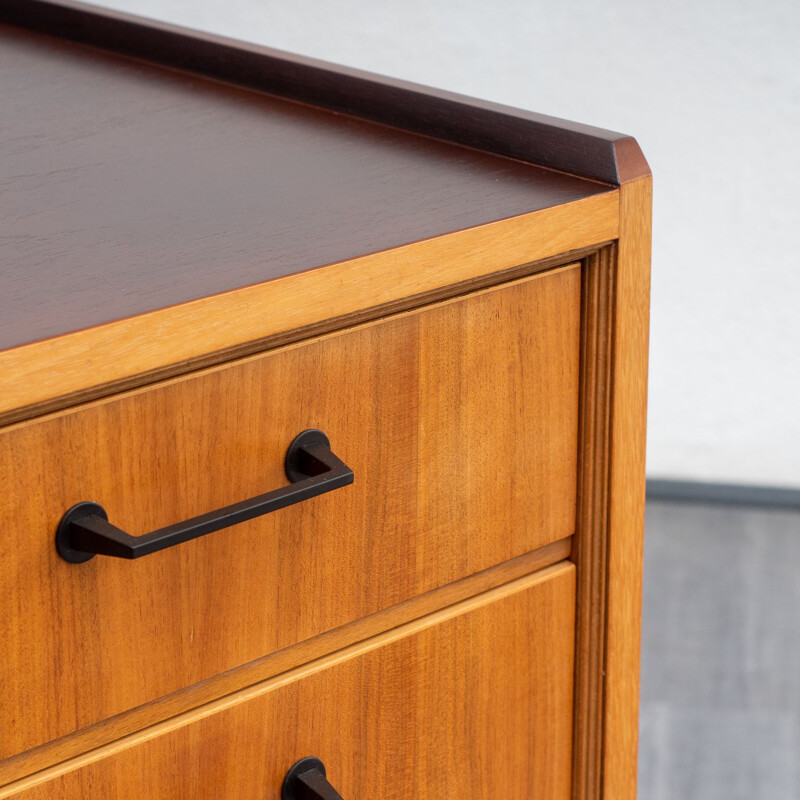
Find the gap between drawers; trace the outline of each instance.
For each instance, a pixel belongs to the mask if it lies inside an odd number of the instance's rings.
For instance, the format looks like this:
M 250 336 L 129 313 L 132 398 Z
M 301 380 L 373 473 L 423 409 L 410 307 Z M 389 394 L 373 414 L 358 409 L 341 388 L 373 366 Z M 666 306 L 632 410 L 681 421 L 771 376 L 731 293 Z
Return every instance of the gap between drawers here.
M 486 593 L 515 593 L 517 586 L 548 577 L 550 570 L 566 563 L 572 552 L 572 537 L 567 537 L 429 592 L 266 656 L 10 758 L 0 763 L 0 799 L 134 744 L 190 722 L 204 709 L 204 716 L 270 689 L 280 675 L 294 681 L 299 670 L 317 671 L 335 662 L 374 648 L 465 611 Z

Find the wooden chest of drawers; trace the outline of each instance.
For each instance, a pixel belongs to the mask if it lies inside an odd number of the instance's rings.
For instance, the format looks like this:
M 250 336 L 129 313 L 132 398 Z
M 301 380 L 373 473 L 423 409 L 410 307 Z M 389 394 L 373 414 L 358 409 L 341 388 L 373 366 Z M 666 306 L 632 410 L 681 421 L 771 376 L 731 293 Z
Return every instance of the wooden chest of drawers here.
M 4 555 L 0 569 L 0 798 L 521 798 L 626 800 L 635 796 L 650 206 L 650 172 L 633 139 L 66 2 L 11 0 L 0 9 L 0 101 L 8 113 L 2 128 L 3 235 L 0 241 L 0 507 Z

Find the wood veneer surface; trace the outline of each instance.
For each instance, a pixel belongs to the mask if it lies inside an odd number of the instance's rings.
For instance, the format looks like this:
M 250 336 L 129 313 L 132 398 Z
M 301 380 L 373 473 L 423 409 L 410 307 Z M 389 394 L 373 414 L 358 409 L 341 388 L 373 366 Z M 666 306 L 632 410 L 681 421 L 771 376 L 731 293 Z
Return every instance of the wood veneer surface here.
M 279 674 L 408 623 L 419 618 L 521 578 L 565 560 L 570 556 L 572 537 L 568 537 L 419 596 L 292 646 L 203 682 L 176 692 L 14 757 L 0 761 L 0 786 L 52 768 L 81 754 L 106 747 L 143 729 L 170 724 L 169 720 L 203 706 L 215 703 L 247 687 L 263 682 Z
M 11 27 L 0 25 L 0 184 L 3 188 L 0 224 L 0 350 L 9 348 L 381 250 L 580 199 L 611 189 L 606 185 L 298 104 Z
M 564 562 L 297 669 L 238 694 L 73 760 L 0 792 L 24 800 L 64 800 L 82 797 L 134 800 L 141 798 L 206 798 L 277 799 L 286 770 L 298 759 L 314 754 L 325 762 L 330 780 L 343 797 L 391 800 L 455 798 L 570 798 L 573 634 L 575 590 L 574 567 Z
M 652 209 L 652 178 L 647 177 L 628 182 L 621 189 L 620 232 L 614 288 L 613 344 L 612 348 L 613 380 L 610 399 L 612 408 L 609 451 L 608 493 L 607 590 L 604 719 L 603 796 L 617 800 L 635 800 L 637 778 L 639 674 L 645 491 L 645 463 Z
M 634 139 L 623 134 L 431 88 L 248 43 L 71 0 L 5 0 L 0 7 L 0 20 L 21 27 L 192 73 L 440 139 L 616 185 L 650 174 L 649 167 Z
M 144 314 L 0 352 L 0 425 L 91 400 L 213 364 L 217 364 L 416 307 L 571 262 L 618 235 L 618 197 L 615 191 L 343 262 Z
M 580 267 L 575 265 L 492 289 L 5 429 L 0 434 L 0 484 L 11 489 L 0 496 L 5 558 L 0 561 L 0 636 L 5 651 L 0 662 L 0 757 L 8 757 L 573 534 L 575 524 L 580 326 Z M 115 523 L 135 536 L 284 486 L 283 460 L 287 444 L 306 427 L 325 430 L 336 453 L 355 471 L 355 484 L 132 562 L 100 556 L 82 564 L 68 564 L 55 553 L 54 533 L 63 512 L 80 501 L 100 502 Z

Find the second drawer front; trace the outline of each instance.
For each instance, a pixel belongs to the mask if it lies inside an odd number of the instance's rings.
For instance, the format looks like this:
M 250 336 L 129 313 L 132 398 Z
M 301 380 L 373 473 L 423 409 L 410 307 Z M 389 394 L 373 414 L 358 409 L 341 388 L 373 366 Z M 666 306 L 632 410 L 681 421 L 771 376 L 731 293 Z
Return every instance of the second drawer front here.
M 574 567 L 563 563 L 380 637 L 376 645 L 362 644 L 228 701 L 222 709 L 172 722 L 169 730 L 132 746 L 111 746 L 107 756 L 15 796 L 15 800 L 67 800 L 99 797 L 109 800 L 281 800 L 281 784 L 288 769 L 301 758 L 315 756 L 324 762 L 331 785 L 347 800 L 532 800 L 566 800 L 570 797 L 574 594 Z
M 1 759 L 572 534 L 575 516 L 579 341 L 580 272 L 574 267 L 331 335 L 0 432 L 0 475 L 4 557 L 0 562 L 0 637 L 4 650 L 0 665 Z M 335 451 L 356 473 L 353 485 L 131 562 L 100 555 L 85 563 L 68 564 L 55 553 L 54 533 L 63 511 L 81 500 L 101 503 L 113 523 L 136 536 L 286 485 L 282 459 L 294 435 L 308 427 L 325 430 Z

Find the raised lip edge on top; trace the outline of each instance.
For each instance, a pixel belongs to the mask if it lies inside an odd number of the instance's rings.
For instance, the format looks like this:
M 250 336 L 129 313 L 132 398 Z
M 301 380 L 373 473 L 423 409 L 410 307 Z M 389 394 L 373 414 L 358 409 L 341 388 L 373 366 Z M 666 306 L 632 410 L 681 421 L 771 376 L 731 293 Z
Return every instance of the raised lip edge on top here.
M 4 0 L 0 7 L 0 22 L 101 49 L 367 120 L 617 186 L 650 175 L 649 167 L 635 139 L 622 134 L 427 87 L 231 39 L 68 0 Z

